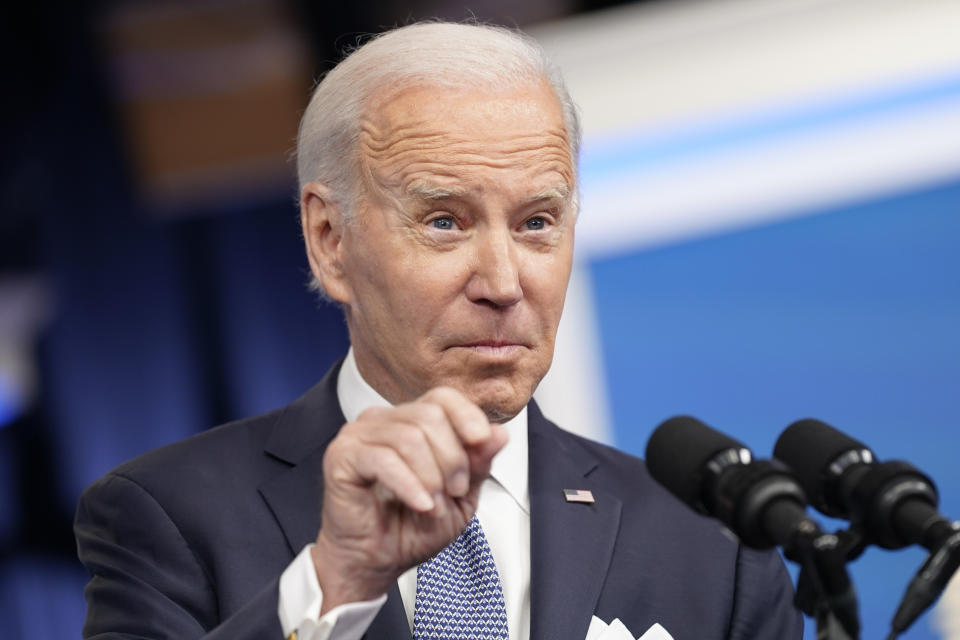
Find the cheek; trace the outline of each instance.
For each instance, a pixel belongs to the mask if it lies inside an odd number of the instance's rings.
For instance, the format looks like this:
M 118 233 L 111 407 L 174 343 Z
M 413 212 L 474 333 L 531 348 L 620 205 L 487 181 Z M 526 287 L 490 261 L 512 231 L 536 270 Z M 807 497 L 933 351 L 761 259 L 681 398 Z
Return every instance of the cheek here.
M 381 321 L 388 323 L 406 334 L 428 332 L 453 307 L 466 279 L 463 261 L 452 255 L 425 256 L 409 248 L 389 260 L 370 260 L 362 269 L 362 278 L 364 282 L 357 291 L 357 313 L 369 315 L 372 310 Z
M 431 252 L 419 250 L 410 250 L 405 257 L 399 277 L 408 289 L 415 290 L 426 299 L 437 301 L 450 301 L 463 291 L 472 274 L 471 264 L 472 259 L 467 251 L 456 250 L 440 252 Z
M 542 320 L 556 322 L 563 308 L 570 272 L 570 265 L 568 261 L 552 256 L 545 258 L 541 256 L 539 260 L 535 259 L 528 270 L 524 289 L 526 297 L 534 304 Z

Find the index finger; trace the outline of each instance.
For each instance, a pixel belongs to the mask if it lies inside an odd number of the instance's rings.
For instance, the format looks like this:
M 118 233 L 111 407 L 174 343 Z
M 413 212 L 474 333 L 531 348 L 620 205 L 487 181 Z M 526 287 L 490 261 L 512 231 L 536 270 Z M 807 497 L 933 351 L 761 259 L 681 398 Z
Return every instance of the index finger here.
M 444 411 L 448 420 L 462 442 L 468 446 L 477 446 L 486 442 L 490 437 L 492 432 L 490 423 L 485 413 L 475 404 L 459 391 L 451 387 L 437 387 L 422 395 L 421 400 L 433 403 L 440 406 Z

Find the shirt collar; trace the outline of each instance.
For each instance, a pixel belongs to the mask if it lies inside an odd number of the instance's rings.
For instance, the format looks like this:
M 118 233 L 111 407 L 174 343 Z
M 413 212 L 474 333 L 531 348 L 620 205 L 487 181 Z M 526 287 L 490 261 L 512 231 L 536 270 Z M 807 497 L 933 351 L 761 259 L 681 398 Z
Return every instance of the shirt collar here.
M 508 492 L 521 509 L 529 514 L 528 458 L 527 426 L 528 420 L 526 405 L 516 416 L 503 425 L 509 433 L 509 441 L 492 461 L 490 476 Z M 353 348 L 351 347 L 341 367 L 337 382 L 337 396 L 344 415 L 348 422 L 355 421 L 363 410 L 370 407 L 388 407 L 392 405 L 362 378 L 356 363 Z

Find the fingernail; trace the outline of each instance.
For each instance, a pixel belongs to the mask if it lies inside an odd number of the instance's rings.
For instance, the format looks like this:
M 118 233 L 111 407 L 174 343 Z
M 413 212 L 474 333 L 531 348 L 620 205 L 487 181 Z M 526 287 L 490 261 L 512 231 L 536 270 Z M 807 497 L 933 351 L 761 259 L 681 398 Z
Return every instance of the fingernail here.
M 468 432 L 468 436 L 471 442 L 478 443 L 488 438 L 490 434 L 490 427 L 489 423 L 475 422 L 470 425 Z
M 423 512 L 429 511 L 433 509 L 435 505 L 435 500 L 425 491 L 418 493 L 413 505 L 416 510 Z

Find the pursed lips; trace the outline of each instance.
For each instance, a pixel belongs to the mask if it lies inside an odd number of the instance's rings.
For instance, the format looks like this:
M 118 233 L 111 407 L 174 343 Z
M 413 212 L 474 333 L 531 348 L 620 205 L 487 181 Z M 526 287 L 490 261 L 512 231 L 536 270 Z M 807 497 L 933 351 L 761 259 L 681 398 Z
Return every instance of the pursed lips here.
M 519 342 L 500 340 L 481 340 L 452 345 L 451 348 L 462 348 L 471 350 L 480 354 L 492 356 L 507 356 L 512 355 L 522 349 L 530 348 L 527 344 Z

